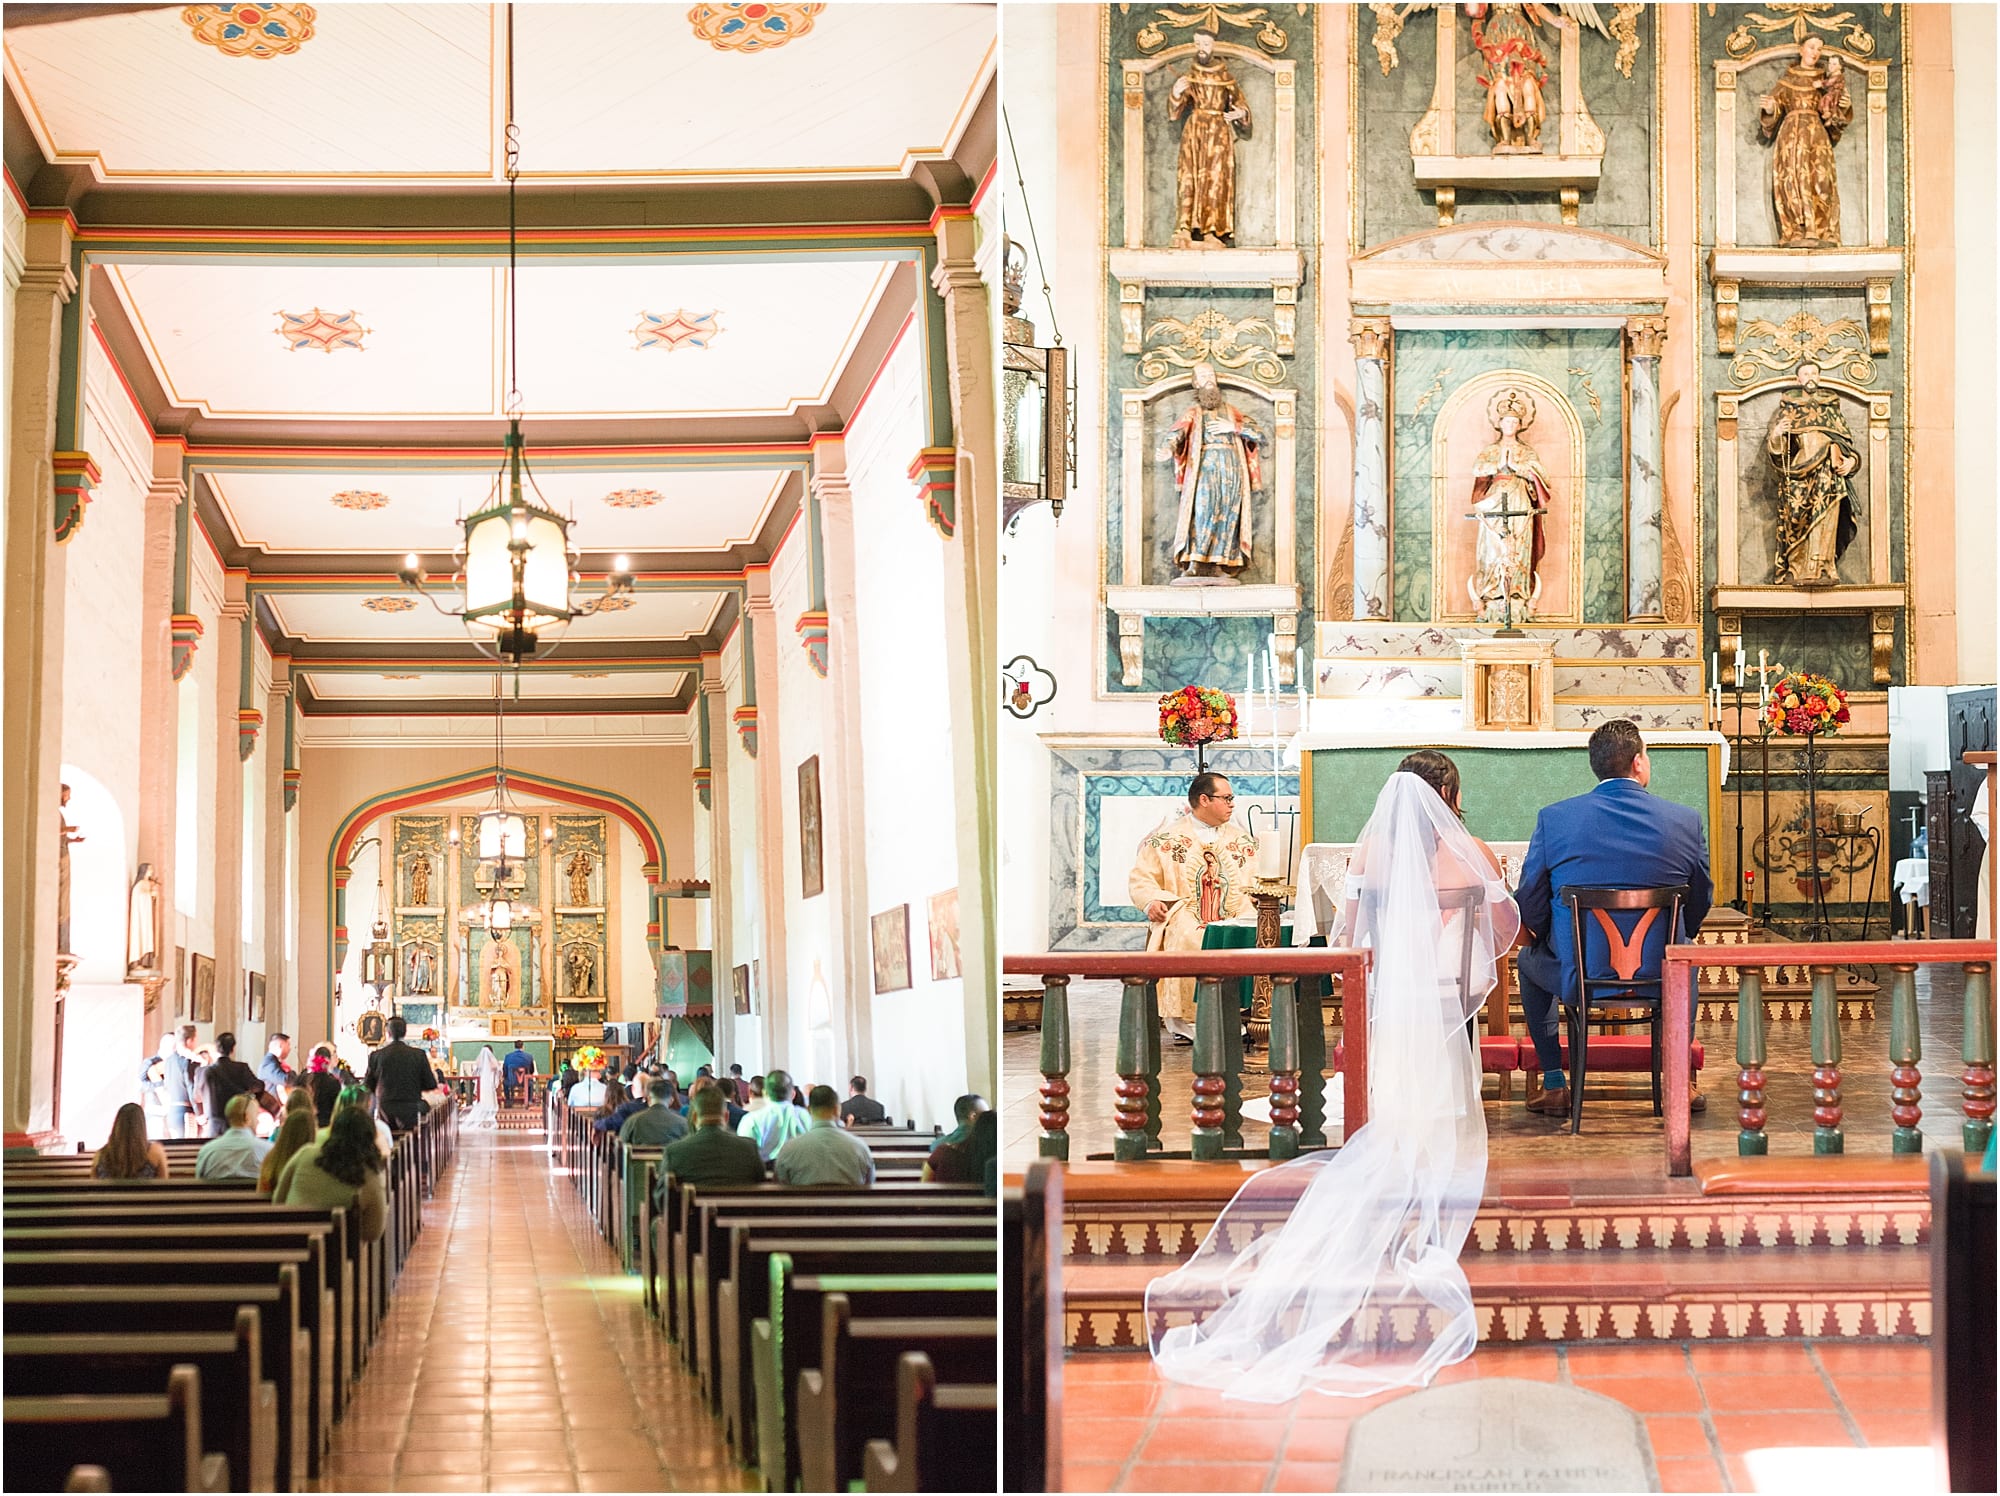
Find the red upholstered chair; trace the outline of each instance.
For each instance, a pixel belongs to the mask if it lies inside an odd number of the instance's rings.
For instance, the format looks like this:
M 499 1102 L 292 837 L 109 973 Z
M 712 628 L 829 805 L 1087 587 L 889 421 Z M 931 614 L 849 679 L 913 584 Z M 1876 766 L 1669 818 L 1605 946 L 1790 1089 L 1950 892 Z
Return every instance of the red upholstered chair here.
M 1572 1076 L 1570 1103 L 1571 1131 L 1579 1134 L 1584 1090 L 1590 1061 L 1589 1024 L 1635 1021 L 1607 1016 L 1604 1009 L 1642 1010 L 1649 1030 L 1649 1054 L 1654 1114 L 1663 1116 L 1660 1038 L 1663 1001 L 1662 965 L 1664 949 L 1679 926 L 1679 909 L 1687 887 L 1679 885 L 1653 889 L 1620 889 L 1567 886 L 1558 891 L 1558 900 L 1569 907 L 1576 958 L 1577 990 L 1561 997 Z

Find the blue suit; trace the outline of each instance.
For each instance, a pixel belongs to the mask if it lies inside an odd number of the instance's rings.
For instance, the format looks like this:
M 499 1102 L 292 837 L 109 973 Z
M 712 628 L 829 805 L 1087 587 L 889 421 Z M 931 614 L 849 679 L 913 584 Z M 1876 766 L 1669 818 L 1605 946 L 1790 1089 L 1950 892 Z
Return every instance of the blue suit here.
M 1563 886 L 1635 888 L 1687 885 L 1677 939 L 1691 940 L 1712 905 L 1713 891 L 1700 816 L 1688 808 L 1651 795 L 1633 779 L 1602 780 L 1590 793 L 1550 805 L 1540 812 L 1521 873 L 1516 899 L 1524 931 L 1532 933 L 1533 943 L 1518 952 L 1517 965 L 1524 1012 L 1548 1084 L 1561 1076 L 1561 1049 L 1557 1034 L 1556 998 L 1575 992 L 1578 968 L 1569 908 L 1556 900 Z M 1655 966 L 1665 933 L 1663 929 L 1645 942 L 1648 969 Z

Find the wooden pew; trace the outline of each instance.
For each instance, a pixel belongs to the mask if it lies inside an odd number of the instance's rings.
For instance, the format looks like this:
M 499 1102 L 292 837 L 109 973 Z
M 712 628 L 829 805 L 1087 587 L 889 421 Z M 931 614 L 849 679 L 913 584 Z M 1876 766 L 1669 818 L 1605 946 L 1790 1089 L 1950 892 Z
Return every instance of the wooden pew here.
M 721 1413 L 725 1437 L 746 1457 L 755 1447 L 751 1425 L 753 1396 L 749 1381 L 751 1320 L 768 1314 L 772 1257 L 788 1252 L 799 1269 L 815 1273 L 850 1271 L 872 1275 L 932 1271 L 984 1272 L 997 1270 L 991 1227 L 979 1222 L 944 1222 L 927 1218 L 885 1217 L 866 1222 L 866 1235 L 842 1237 L 811 1219 L 732 1228 L 728 1277 L 716 1286 L 709 1372 L 704 1384 L 710 1406 Z
M 1931 1153 L 1932 1447 L 1951 1491 L 1995 1490 L 1996 1469 L 1995 1292 L 1995 1177 L 1962 1153 Z
M 332 1418 L 332 1342 L 337 1336 L 332 1294 L 321 1287 L 321 1257 L 307 1247 L 210 1251 L 107 1251 L 45 1252 L 16 1250 L 10 1238 L 0 1264 L 8 1286 L 111 1285 L 151 1286 L 161 1297 L 172 1298 L 181 1284 L 278 1282 L 283 1268 L 290 1266 L 299 1274 L 297 1299 L 300 1324 L 311 1344 L 307 1454 L 308 1474 L 318 1475 L 321 1454 L 327 1446 Z
M 297 1273 L 289 1267 L 273 1284 L 180 1284 L 167 1296 L 151 1285 L 25 1287 L 9 1283 L 0 1299 L 0 1314 L 9 1333 L 59 1335 L 73 1333 L 80 1324 L 107 1323 L 132 1333 L 191 1332 L 218 1333 L 232 1328 L 240 1311 L 248 1308 L 259 1314 L 260 1370 L 275 1385 L 277 1414 L 275 1459 L 286 1490 L 304 1490 L 308 1479 L 307 1447 L 311 1437 L 311 1342 L 298 1321 Z
M 939 1379 L 968 1383 L 989 1383 L 996 1373 L 998 1325 L 996 1319 L 854 1319 L 846 1297 L 835 1294 L 824 1304 L 821 1366 L 802 1371 L 798 1385 L 797 1410 L 805 1492 L 846 1492 L 850 1481 L 861 1479 L 863 1450 L 869 1439 L 893 1434 L 899 1362 L 904 1354 L 915 1351 L 928 1355 Z
M 991 1273 L 882 1275 L 847 1273 L 800 1275 L 788 1253 L 772 1258 L 769 1315 L 751 1322 L 752 1379 L 758 1465 L 770 1490 L 791 1492 L 801 1473 L 796 1424 L 789 1412 L 800 1370 L 820 1363 L 824 1302 L 833 1292 L 845 1294 L 855 1314 L 863 1318 L 980 1317 L 992 1315 L 997 1297 L 997 1276 Z
M 193 1365 L 202 1379 L 204 1444 L 228 1458 L 230 1490 L 261 1492 L 276 1491 L 277 1387 L 262 1375 L 260 1312 L 243 1304 L 229 1332 L 7 1334 L 0 1345 L 8 1385 L 34 1388 L 36 1396 L 148 1392 L 162 1385 L 175 1365 Z
M 159 1393 L 4 1398 L 6 1480 L 10 1490 L 54 1490 L 68 1481 L 72 1469 L 81 1461 L 103 1468 L 114 1490 L 171 1490 L 206 1493 L 228 1491 L 229 1474 L 226 1458 L 203 1450 L 200 1377 L 194 1366 L 173 1367 Z
M 1004 1490 L 1011 1492 L 1038 1492 L 1062 1489 L 1061 1411 L 1064 1334 L 1062 1276 L 1062 1170 L 1051 1161 L 1038 1159 L 1027 1167 L 1021 1186 L 1002 1192 L 1005 1273 L 1001 1308 L 1006 1325 L 1006 1418 L 1003 1463 Z
M 896 1402 L 896 1430 L 894 1440 L 870 1440 L 864 1449 L 863 1484 L 868 1492 L 990 1492 L 996 1488 L 994 1429 L 999 1419 L 996 1385 L 939 1385 L 929 1357 L 919 1351 L 905 1354 L 899 1363 Z

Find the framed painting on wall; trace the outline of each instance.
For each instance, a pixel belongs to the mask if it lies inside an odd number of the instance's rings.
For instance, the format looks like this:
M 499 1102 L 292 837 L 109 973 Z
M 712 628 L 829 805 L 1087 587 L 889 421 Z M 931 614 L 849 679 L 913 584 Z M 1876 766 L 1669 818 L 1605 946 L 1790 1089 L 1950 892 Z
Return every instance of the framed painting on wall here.
M 191 1019 L 198 1024 L 209 1024 L 215 1022 L 215 965 L 213 957 L 197 954 L 192 955 L 190 967 Z
M 259 972 L 250 972 L 245 975 L 245 1011 L 248 1022 L 265 1022 L 267 1015 L 266 991 L 266 976 Z
M 736 1016 L 752 1016 L 751 971 L 748 964 L 734 966 L 732 973 L 734 1009 Z
M 802 897 L 810 899 L 824 892 L 822 814 L 818 756 L 814 755 L 801 763 L 798 770 L 799 780 L 798 791 Z
M 959 911 L 958 890 L 954 889 L 931 896 L 929 903 L 929 937 L 932 979 L 940 981 L 959 978 L 962 974 L 959 934 Z
M 174 955 L 174 964 L 172 974 L 174 989 L 174 1013 L 177 1018 L 185 1016 L 188 1011 L 191 986 L 186 948 L 176 947 Z
M 890 910 L 873 916 L 871 920 L 874 992 L 881 993 L 909 989 L 913 986 L 910 961 L 908 905 L 900 905 Z

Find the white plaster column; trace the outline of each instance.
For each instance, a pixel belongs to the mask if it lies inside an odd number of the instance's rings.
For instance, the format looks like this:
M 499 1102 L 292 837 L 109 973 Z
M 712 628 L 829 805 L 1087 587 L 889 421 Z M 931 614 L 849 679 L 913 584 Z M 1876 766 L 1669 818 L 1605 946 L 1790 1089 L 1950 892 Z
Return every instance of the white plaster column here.
M 295 893 L 287 884 L 287 839 L 282 765 L 285 723 L 292 699 L 291 656 L 274 653 L 271 657 L 271 684 L 263 705 L 264 719 L 258 750 L 266 761 L 263 796 L 264 838 L 261 876 L 265 892 L 262 923 L 263 965 L 266 984 L 266 1033 L 281 1031 L 292 1034 L 296 1052 L 301 1029 L 284 953 L 286 918 Z M 304 1059 L 295 1057 L 294 1068 L 304 1069 Z
M 729 820 L 731 764 L 734 757 L 726 691 L 719 654 L 704 654 L 695 710 L 700 711 L 709 746 L 710 945 L 714 972 L 712 1034 L 716 1073 L 725 1077 L 736 1056 L 733 970 L 739 959 L 734 944 L 732 884 L 732 827 Z
M 1387 317 L 1354 317 L 1350 323 L 1350 339 L 1356 349 L 1354 459 L 1352 497 L 1353 619 L 1358 620 L 1389 620 L 1392 606 L 1389 487 L 1388 363 L 1392 333 Z
M 0 755 L 0 837 L 0 957 L 4 998 L 5 1129 L 10 1143 L 53 1126 L 58 833 L 66 567 L 53 528 L 56 441 L 64 307 L 79 288 L 70 264 L 72 231 L 67 216 L 29 218 L 19 285 L 13 300 L 5 522 L 4 753 Z
M 1630 317 L 1625 325 L 1630 388 L 1627 541 L 1628 621 L 1663 621 L 1664 507 L 1662 419 L 1659 397 L 1659 370 L 1666 334 L 1666 320 L 1663 316 Z
M 757 858 L 763 907 L 761 938 L 766 1000 L 760 1017 L 765 1063 L 790 1064 L 789 972 L 786 962 L 787 860 L 784 767 L 780 747 L 780 699 L 776 623 L 767 565 L 746 573 L 745 611 L 750 640 L 744 667 L 755 681 L 756 715 L 754 774 L 759 805 Z M 742 749 L 740 737 L 731 752 Z
M 958 452 L 954 534 L 947 542 L 944 596 L 954 770 L 960 924 L 968 1076 L 972 1090 L 994 1095 L 998 1023 L 996 735 L 998 703 L 996 527 L 999 515 L 996 400 L 990 296 L 975 266 L 975 221 L 966 213 L 933 218 L 940 256 L 931 284 L 944 303 L 945 349 L 955 444 Z
M 837 787 L 831 796 L 822 796 L 827 895 L 834 900 L 834 918 L 830 921 L 841 1019 L 838 1027 L 845 1053 L 837 1067 L 840 1074 L 875 1074 L 872 1037 L 873 968 L 866 852 L 865 813 L 853 499 L 847 475 L 844 439 L 836 435 L 819 435 L 813 440 L 808 502 L 817 509 L 828 638 L 827 686 L 830 708 L 825 755 L 826 783 Z
M 242 995 L 243 973 L 243 773 L 239 745 L 239 715 L 249 613 L 246 571 L 230 568 L 225 570 L 216 652 L 216 712 L 213 728 L 216 746 L 216 775 L 214 789 L 214 865 L 203 871 L 214 877 L 216 1030 L 240 1030 L 245 1017 Z M 238 1058 L 254 1065 L 257 1056 L 239 1051 Z
M 151 478 L 145 496 L 141 610 L 142 614 L 138 738 L 141 745 L 137 861 L 151 864 L 160 887 L 161 929 L 156 935 L 165 985 L 162 996 L 146 1014 L 144 1031 L 147 1044 L 155 1047 L 160 1034 L 173 1020 L 171 1001 L 164 997 L 173 984 L 172 953 L 179 943 L 174 884 L 177 841 L 178 687 L 172 675 L 174 601 L 178 510 L 187 497 L 185 439 L 161 436 L 153 441 Z

